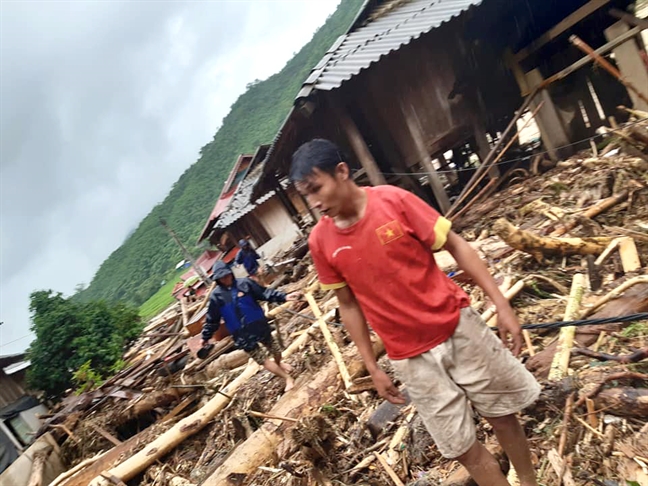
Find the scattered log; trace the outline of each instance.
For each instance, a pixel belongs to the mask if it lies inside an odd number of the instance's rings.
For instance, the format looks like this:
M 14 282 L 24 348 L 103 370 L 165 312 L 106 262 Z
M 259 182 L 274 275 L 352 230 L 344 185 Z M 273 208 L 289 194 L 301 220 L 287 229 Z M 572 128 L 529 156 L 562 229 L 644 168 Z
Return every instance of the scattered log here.
M 224 369 L 234 369 L 244 365 L 248 362 L 249 356 L 244 350 L 236 350 L 219 357 L 209 364 L 206 368 L 204 372 L 208 378 L 212 378 L 218 375 L 219 372 Z
M 558 381 L 562 379 L 566 376 L 574 340 L 576 326 L 567 326 L 560 329 L 558 344 L 556 352 L 553 358 L 548 377 L 550 381 Z M 584 291 L 584 274 L 574 274 L 569 297 L 564 316 L 564 321 L 570 321 L 576 319 Z
M 53 452 L 53 448 L 50 444 L 40 449 L 34 453 L 33 458 L 31 472 L 27 486 L 43 486 L 43 475 L 48 457 Z
M 593 400 L 597 409 L 603 409 L 610 414 L 621 416 L 640 418 L 648 418 L 648 389 L 644 388 L 622 387 L 603 389 Z M 644 375 L 644 380 L 648 380 L 648 375 Z
M 219 391 L 209 402 L 200 409 L 176 424 L 170 429 L 148 444 L 140 451 L 108 471 L 109 475 L 127 482 L 158 459 L 166 454 L 187 438 L 200 430 L 230 403 L 234 394 L 262 368 L 252 361 L 242 373 L 223 390 Z M 305 332 L 291 344 L 283 353 L 283 357 L 288 357 L 308 341 L 310 334 Z M 103 477 L 99 475 L 90 482 L 90 486 L 106 486 L 110 483 Z
M 180 389 L 174 388 L 145 394 L 142 399 L 133 405 L 133 415 L 137 417 L 147 413 L 159 407 L 165 407 L 180 400 L 181 396 L 191 392 L 191 389 L 181 388 Z
M 543 255 L 556 255 L 560 256 L 598 254 L 603 251 L 612 239 L 608 237 L 578 238 L 560 238 L 540 236 L 514 226 L 504 218 L 500 218 L 493 224 L 493 231 L 510 246 L 515 249 L 531 254 L 539 261 L 543 261 Z
M 220 486 L 240 484 L 259 467 L 271 458 L 288 432 L 291 424 L 283 421 L 266 421 L 249 439 L 239 446 L 233 452 L 203 484 L 205 486 Z M 332 361 L 313 377 L 297 380 L 297 385 L 290 391 L 286 393 L 267 414 L 276 416 L 296 418 L 305 417 L 318 410 L 321 405 L 332 398 L 339 389 L 339 372 L 336 362 Z M 382 343 L 374 342 L 374 351 L 377 355 Z M 349 352 L 355 353 L 355 347 L 349 346 Z
M 619 203 L 625 201 L 629 195 L 629 190 L 625 190 L 617 194 L 609 197 L 600 201 L 585 211 L 580 217 L 581 218 L 574 219 L 563 225 L 555 229 L 550 235 L 552 237 L 559 237 L 570 231 L 580 224 L 583 218 L 593 218 L 609 209 Z
M 574 408 L 577 408 L 585 403 L 586 399 L 591 399 L 597 395 L 609 381 L 632 380 L 637 380 L 645 382 L 648 381 L 648 375 L 634 372 L 630 372 L 624 371 L 625 372 L 614 373 L 607 376 L 588 392 L 581 395 L 574 405 Z

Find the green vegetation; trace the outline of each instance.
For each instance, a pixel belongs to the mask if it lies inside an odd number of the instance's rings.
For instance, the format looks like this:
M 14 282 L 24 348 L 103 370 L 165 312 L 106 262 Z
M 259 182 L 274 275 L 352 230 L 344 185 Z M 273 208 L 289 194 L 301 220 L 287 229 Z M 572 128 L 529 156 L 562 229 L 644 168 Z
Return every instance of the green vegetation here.
M 36 339 L 31 343 L 28 353 L 31 365 L 27 373 L 27 378 L 30 388 L 44 391 L 49 398 L 58 398 L 75 383 L 83 389 L 91 389 L 124 365 L 121 359 L 125 346 L 139 335 L 143 327 L 136 308 L 123 303 L 109 304 L 103 301 L 80 303 L 52 291 L 39 290 L 32 293 L 30 297 L 30 309 L 32 320 L 31 330 L 35 333 Z
M 139 307 L 139 314 L 145 322 L 161 312 L 167 307 L 176 301 L 176 300 L 171 293 L 176 283 L 180 281 L 180 276 L 189 270 L 187 268 L 184 268 L 174 271 L 169 277 L 165 284 L 160 287 L 158 291 L 154 294 L 145 302 Z
M 121 300 L 139 306 L 148 301 L 150 297 L 160 290 L 160 283 L 182 257 L 178 249 L 159 224 L 159 219 L 163 217 L 183 241 L 190 245 L 195 244 L 225 180 L 237 156 L 242 153 L 252 153 L 260 144 L 272 142 L 298 91 L 308 74 L 337 38 L 347 30 L 362 4 L 362 0 L 342 0 L 336 11 L 316 33 L 313 37 L 286 65 L 280 72 L 263 81 L 250 84 L 246 92 L 238 98 L 212 140 L 200 150 L 199 158 L 177 181 L 164 201 L 155 206 L 123 244 L 102 263 L 89 286 L 75 295 L 74 299 L 80 302 L 103 300 L 113 302 Z M 195 247 L 189 249 L 197 256 L 203 249 Z
M 626 338 L 635 338 L 648 336 L 648 324 L 645 322 L 641 322 L 632 322 L 626 327 L 622 330 L 621 335 Z

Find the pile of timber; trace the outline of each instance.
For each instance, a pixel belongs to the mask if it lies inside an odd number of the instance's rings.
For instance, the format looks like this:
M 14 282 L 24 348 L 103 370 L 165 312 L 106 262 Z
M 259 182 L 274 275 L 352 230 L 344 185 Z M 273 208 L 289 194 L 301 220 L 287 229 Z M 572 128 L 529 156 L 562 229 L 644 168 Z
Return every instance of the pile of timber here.
M 298 272 L 282 270 L 280 288 L 286 291 L 303 290 L 308 294 L 303 303 L 266 309 L 285 348 L 286 360 L 295 368 L 296 388 L 283 394 L 283 383 L 236 351 L 227 337 L 217 342 L 208 360 L 197 360 L 192 340 L 181 336 L 186 327 L 205 308 L 176 306 L 154 320 L 125 356 L 130 366 L 98 389 L 77 399 L 48 424 L 61 435 L 71 468 L 55 485 L 117 484 L 176 485 L 445 484 L 471 484 L 465 471 L 439 455 L 412 404 L 396 407 L 379 398 L 337 316 L 334 295 L 316 290 L 313 265 L 306 255 Z M 606 146 L 561 162 L 548 172 L 523 178 L 453 221 L 489 266 L 524 324 L 623 315 L 648 311 L 648 192 L 647 161 L 628 148 L 629 141 L 617 133 L 608 137 Z M 576 484 L 631 481 L 648 486 L 648 406 L 647 323 L 631 323 L 526 332 L 522 359 L 543 385 L 542 398 L 522 416 L 541 484 Z M 437 254 L 437 264 L 468 292 L 473 304 L 490 326 L 497 325 L 497 313 L 485 295 L 460 271 L 447 251 Z M 479 433 L 514 483 L 514 474 L 485 421 L 478 420 Z M 375 337 L 374 350 L 385 370 L 392 372 L 380 341 Z M 629 130 L 633 148 L 648 155 Z M 640 122 L 631 127 L 647 130 Z

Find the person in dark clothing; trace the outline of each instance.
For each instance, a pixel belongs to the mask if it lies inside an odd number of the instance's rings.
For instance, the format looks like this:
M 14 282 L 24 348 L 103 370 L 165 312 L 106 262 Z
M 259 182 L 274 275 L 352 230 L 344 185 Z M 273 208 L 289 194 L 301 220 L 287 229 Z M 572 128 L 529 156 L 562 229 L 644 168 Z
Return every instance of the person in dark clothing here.
M 282 291 L 266 288 L 249 278 L 235 279 L 231 270 L 225 262 L 219 261 L 214 264 L 212 277 L 218 284 L 210 296 L 206 321 L 202 330 L 203 345 L 207 344 L 209 340 L 218 329 L 222 318 L 228 331 L 233 337 L 236 347 L 245 351 L 259 364 L 286 381 L 285 392 L 294 387 L 294 381 L 289 374 L 292 370 L 289 364 L 281 362 L 281 348 L 273 336 L 263 311 L 257 301 L 279 302 L 294 301 L 300 298 L 301 293 L 295 292 L 287 295 Z
M 243 265 L 250 277 L 256 277 L 260 267 L 258 260 L 261 258 L 246 239 L 241 239 L 238 244 L 240 248 L 235 258 L 234 263 L 238 265 Z

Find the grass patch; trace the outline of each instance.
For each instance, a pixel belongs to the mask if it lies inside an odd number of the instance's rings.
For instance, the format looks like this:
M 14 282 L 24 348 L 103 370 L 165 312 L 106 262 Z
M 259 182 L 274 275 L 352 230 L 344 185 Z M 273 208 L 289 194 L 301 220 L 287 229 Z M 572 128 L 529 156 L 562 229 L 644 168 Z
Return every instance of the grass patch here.
M 172 291 L 178 281 L 180 281 L 180 276 L 188 270 L 185 268 L 181 268 L 170 275 L 166 283 L 159 288 L 160 289 L 139 307 L 139 314 L 144 320 L 148 320 L 158 314 L 171 304 L 177 300 L 172 296 Z

